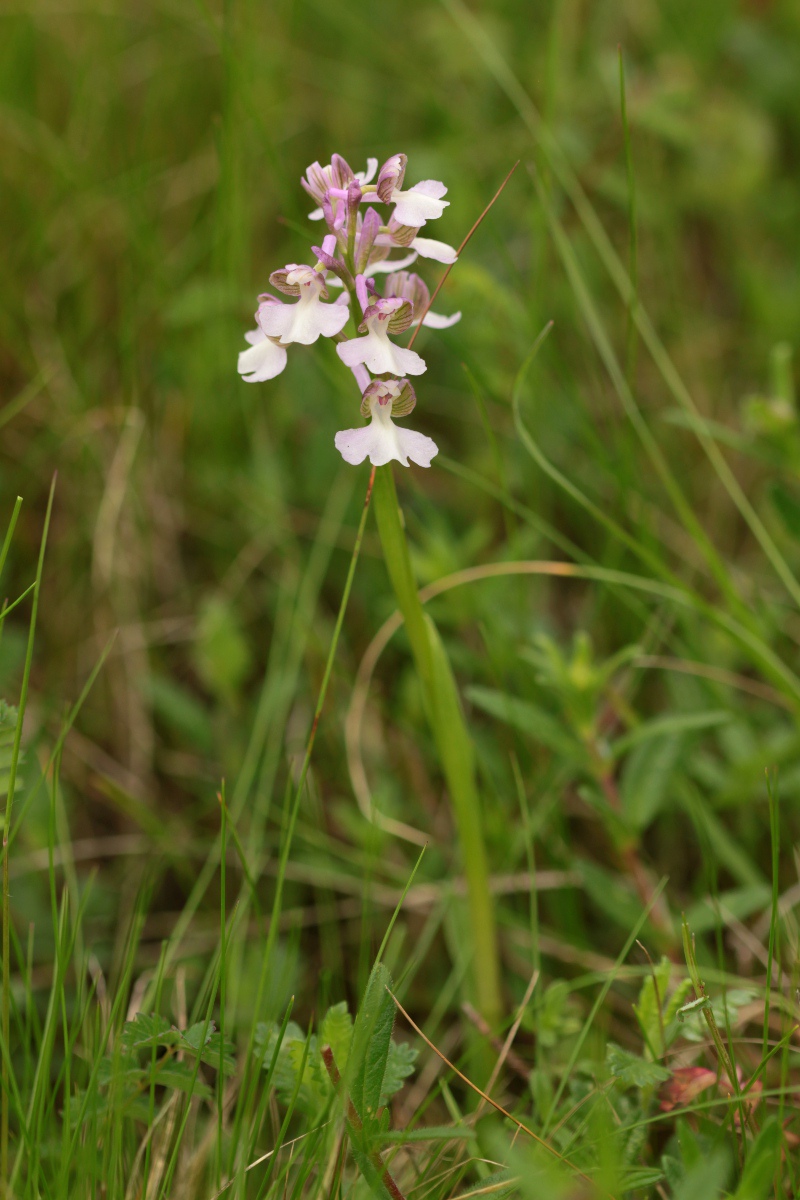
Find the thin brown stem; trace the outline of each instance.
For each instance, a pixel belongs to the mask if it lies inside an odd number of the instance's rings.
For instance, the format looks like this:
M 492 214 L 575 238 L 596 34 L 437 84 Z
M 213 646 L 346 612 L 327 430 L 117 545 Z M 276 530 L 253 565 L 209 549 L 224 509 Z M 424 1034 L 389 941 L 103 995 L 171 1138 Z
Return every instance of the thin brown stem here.
M 492 198 L 472 226 L 460 244 L 456 252 L 456 260 L 449 264 L 433 292 L 427 305 L 421 313 L 417 324 L 408 343 L 408 349 L 412 347 L 418 333 L 422 326 L 422 322 L 436 299 L 458 258 L 493 206 L 500 196 L 519 165 L 519 159 L 512 167 Z
M 406 1200 L 384 1162 L 379 1150 L 371 1150 L 365 1145 L 362 1150 L 380 1177 L 382 1182 L 394 1200 Z M 341 1085 L 341 1076 L 330 1045 L 324 1045 L 321 1050 L 321 1055 L 327 1072 L 334 1088 L 338 1090 Z M 345 1095 L 347 1119 L 350 1134 L 363 1135 L 364 1130 L 363 1123 L 350 1097 Z M 355 1140 L 360 1140 L 358 1135 Z
M 572 1170 L 591 1187 L 595 1187 L 595 1182 L 568 1159 L 492 1098 L 475 1084 L 448 1059 L 441 1052 L 414 1021 L 388 987 L 388 992 L 399 1011 L 415 1031 L 435 1054 L 469 1087 L 491 1106 L 514 1124 L 518 1130 L 525 1133 L 566 1166 Z M 614 1200 L 613 1194 L 601 1189 L 608 1200 Z

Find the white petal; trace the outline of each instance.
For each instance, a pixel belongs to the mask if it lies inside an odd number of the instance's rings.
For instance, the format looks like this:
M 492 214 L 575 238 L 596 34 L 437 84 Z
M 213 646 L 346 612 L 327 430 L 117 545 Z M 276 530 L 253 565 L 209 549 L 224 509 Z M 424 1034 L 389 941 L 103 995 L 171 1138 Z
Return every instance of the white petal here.
M 368 456 L 372 465 L 381 466 L 395 459 L 407 468 L 409 459 L 426 468 L 439 449 L 432 439 L 418 432 L 399 428 L 389 419 L 373 419 L 368 427 L 337 432 L 335 436 L 335 445 L 345 460 L 353 465 L 358 465 Z
M 404 269 L 414 263 L 418 257 L 417 252 L 412 252 L 402 258 L 396 260 L 386 259 L 372 263 L 366 268 L 369 274 L 394 272 Z
M 365 184 L 370 183 L 374 177 L 378 169 L 378 158 L 368 157 L 366 170 L 362 172 L 356 172 L 355 177 L 360 183 Z
M 294 343 L 309 345 L 314 343 L 321 335 L 330 337 L 339 332 L 348 320 L 348 309 L 344 306 L 323 303 L 316 295 L 302 296 L 296 303 L 287 305 L 264 306 L 260 311 L 261 328 L 270 336 L 279 338 L 283 345 Z
M 353 465 L 357 465 L 363 462 L 372 449 L 373 445 L 372 425 L 364 427 L 337 432 L 334 439 L 335 445 L 345 461 Z
M 315 221 L 323 220 L 324 214 L 323 209 L 319 207 L 314 210 L 308 215 L 308 219 Z
M 445 329 L 451 327 L 461 319 L 461 311 L 457 312 L 449 316 L 443 314 L 439 314 L 429 311 L 425 316 L 422 322 L 424 326 L 437 329 Z
M 339 342 L 336 347 L 337 354 L 345 364 L 355 370 L 361 364 L 365 361 L 364 358 L 363 343 L 367 341 L 366 337 L 362 338 L 353 338 L 343 342 Z
M 399 376 L 423 374 L 427 368 L 425 361 L 415 351 L 400 347 L 396 347 L 391 343 L 394 354 L 395 365 L 392 369 L 393 373 Z
M 287 353 L 285 349 L 270 341 L 260 329 L 245 334 L 246 339 L 251 343 L 251 347 L 238 355 L 238 370 L 247 382 L 262 382 L 273 378 L 283 371 L 287 360 Z
M 395 203 L 394 217 L 401 225 L 420 228 L 428 220 L 438 218 L 450 202 L 440 198 L 447 190 L 445 186 L 437 181 L 424 181 L 407 191 L 394 190 L 390 199 Z
M 345 364 L 352 367 L 362 363 L 374 374 L 388 373 L 399 376 L 410 374 L 422 374 L 426 369 L 425 361 L 415 352 L 394 345 L 387 336 L 370 331 L 364 336 L 339 343 L 336 352 Z
M 429 180 L 423 180 L 414 185 L 409 191 L 421 194 L 439 200 L 446 194 L 448 189 L 441 181 Z
M 381 466 L 393 460 L 399 461 L 403 466 L 408 466 L 408 461 L 400 446 L 397 434 L 401 433 L 388 416 L 382 420 L 373 417 L 369 425 L 363 428 L 341 431 L 335 435 L 335 445 L 347 462 L 356 465 L 361 462 L 368 456 L 372 465 Z
M 402 453 L 420 466 L 426 468 L 430 467 L 432 458 L 438 453 L 438 447 L 432 439 L 419 432 L 397 427 L 397 437 L 401 453 Z
M 457 254 L 454 248 L 446 243 L 432 239 L 416 237 L 410 244 L 411 248 L 417 251 L 420 256 L 431 259 L 449 265 L 457 261 Z
M 264 334 L 274 338 L 280 338 L 291 328 L 293 317 L 293 309 L 297 306 L 290 304 L 279 303 L 275 304 L 264 305 L 259 309 L 258 320 L 260 327 Z

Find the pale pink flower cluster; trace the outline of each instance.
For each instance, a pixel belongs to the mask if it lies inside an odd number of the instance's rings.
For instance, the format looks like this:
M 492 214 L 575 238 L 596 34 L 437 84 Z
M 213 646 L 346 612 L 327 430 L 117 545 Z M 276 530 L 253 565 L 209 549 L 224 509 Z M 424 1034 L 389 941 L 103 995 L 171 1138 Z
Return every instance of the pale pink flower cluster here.
M 311 220 L 323 220 L 329 229 L 320 246 L 313 246 L 314 265 L 292 263 L 270 275 L 271 286 L 295 301 L 288 303 L 271 294 L 260 295 L 255 329 L 244 335 L 250 347 L 239 354 L 238 371 L 249 382 L 261 382 L 276 377 L 286 365 L 289 344 L 312 345 L 321 336 L 336 339 L 338 357 L 351 369 L 361 392 L 361 412 L 370 424 L 336 433 L 335 445 L 347 462 L 358 465 L 368 457 L 374 466 L 394 460 L 428 467 L 438 448 L 428 436 L 396 426 L 393 419 L 407 415 L 417 402 L 409 377 L 422 374 L 427 368 L 422 356 L 392 340 L 419 323 L 443 330 L 460 319 L 460 312 L 447 317 L 428 311 L 430 292 L 420 276 L 407 270 L 419 256 L 447 264 L 456 262 L 456 251 L 445 243 L 419 235 L 428 222 L 441 216 L 449 202 L 443 198 L 448 190 L 440 181 L 426 180 L 404 189 L 407 156 L 395 153 L 378 171 L 378 159 L 369 159 L 366 170 L 357 173 L 337 154 L 326 167 L 313 162 L 300 183 L 317 206 L 309 215 Z M 352 315 L 356 336 L 344 331 Z M 381 294 L 376 285 L 376 276 L 386 276 Z M 327 289 L 342 289 L 334 301 Z

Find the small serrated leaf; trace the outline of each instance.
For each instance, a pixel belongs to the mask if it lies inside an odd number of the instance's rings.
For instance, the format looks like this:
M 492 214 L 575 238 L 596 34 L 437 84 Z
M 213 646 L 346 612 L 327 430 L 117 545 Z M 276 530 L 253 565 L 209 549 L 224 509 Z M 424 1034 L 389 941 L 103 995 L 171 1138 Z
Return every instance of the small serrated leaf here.
M 121 1053 L 132 1056 L 137 1050 L 155 1045 L 174 1045 L 180 1040 L 181 1034 L 162 1016 L 155 1014 L 147 1014 L 139 1012 L 132 1021 L 125 1022 L 119 1038 Z
M 608 1043 L 606 1061 L 610 1072 L 623 1086 L 634 1087 L 641 1089 L 654 1086 L 670 1078 L 670 1071 L 657 1064 L 630 1053 L 613 1043 Z
M 337 1067 L 342 1075 L 345 1072 L 349 1055 L 353 1032 L 353 1022 L 346 1001 L 332 1006 L 328 1010 L 320 1026 L 319 1041 L 320 1046 L 330 1045 Z
M 392 1096 L 403 1086 L 404 1082 L 413 1072 L 418 1053 L 416 1048 L 407 1043 L 393 1041 L 390 1044 L 387 1058 L 380 1099 L 381 1105 L 385 1105 Z

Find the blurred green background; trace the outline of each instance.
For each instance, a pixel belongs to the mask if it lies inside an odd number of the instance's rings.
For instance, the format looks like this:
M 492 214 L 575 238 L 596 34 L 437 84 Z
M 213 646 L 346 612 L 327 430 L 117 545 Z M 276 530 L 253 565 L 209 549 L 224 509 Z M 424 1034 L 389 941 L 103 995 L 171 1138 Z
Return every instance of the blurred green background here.
M 113 917 L 149 863 L 162 863 L 149 937 L 156 943 L 187 892 L 199 852 L 218 825 L 218 781 L 237 789 L 243 842 L 255 821 L 276 839 L 284 781 L 303 745 L 344 580 L 368 472 L 341 464 L 332 436 L 358 420 L 358 400 L 329 343 L 292 351 L 286 372 L 268 385 L 245 384 L 235 361 L 271 269 L 308 258 L 316 234 L 299 180 L 309 162 L 341 152 L 355 169 L 401 150 L 409 155 L 409 180 L 444 179 L 451 204 L 432 234 L 457 244 L 517 158 L 521 166 L 449 278 L 437 309 L 464 312 L 459 326 L 418 340 L 428 362 L 412 424 L 435 437 L 442 453 L 429 472 L 404 471 L 399 483 L 421 583 L 482 561 L 568 557 L 641 572 L 641 563 L 537 467 L 516 436 L 509 403 L 516 373 L 545 322 L 556 322 L 523 393 L 524 420 L 551 462 L 703 596 L 719 596 L 696 545 L 679 524 L 607 378 L 548 230 L 533 178 L 543 181 L 655 438 L 765 640 L 789 666 L 796 662 L 800 622 L 645 352 L 630 336 L 628 316 L 533 136 L 508 71 L 548 123 L 625 263 L 631 261 L 631 199 L 620 110 L 618 46 L 625 57 L 640 296 L 733 469 L 789 564 L 800 567 L 800 437 L 781 365 L 800 325 L 800 10 L 794 0 L 471 0 L 481 39 L 457 0 L 153 2 L 29 1 L 0 15 L 0 234 L 2 261 L 0 478 L 3 510 L 25 497 L 4 594 L 12 597 L 33 578 L 48 487 L 59 471 L 28 717 L 28 780 L 113 630 L 118 639 L 64 752 L 65 818 L 85 860 L 102 866 L 98 935 L 112 937 Z M 799 830 L 800 751 L 791 698 L 776 705 L 718 681 L 722 671 L 760 683 L 742 648 L 699 617 L 594 584 L 526 579 L 481 583 L 435 603 L 462 684 L 536 702 L 567 729 L 570 718 L 519 652 L 539 632 L 565 643 L 585 629 L 601 658 L 637 641 L 650 654 L 705 661 L 719 677 L 639 670 L 618 699 L 633 720 L 722 709 L 719 728 L 678 740 L 637 768 L 649 781 L 643 851 L 655 876 L 668 872 L 675 898 L 701 899 L 712 867 L 745 916 L 764 903 L 768 858 L 763 771 L 773 760 L 783 765 L 787 839 Z M 481 758 L 492 869 L 525 869 L 527 843 L 512 766 L 517 762 L 534 810 L 541 865 L 581 869 L 590 894 L 558 892 L 543 912 L 557 940 L 616 949 L 636 896 L 611 896 L 591 786 L 549 746 L 485 715 L 487 701 L 469 704 Z M 367 532 L 296 844 L 298 905 L 327 888 L 359 896 L 365 863 L 393 884 L 405 880 L 415 847 L 381 840 L 358 815 L 346 767 L 342 725 L 360 655 L 393 606 L 373 528 Z M 451 828 L 402 635 L 379 663 L 364 732 L 368 769 L 380 805 L 433 836 L 423 873 L 436 880 L 455 870 Z M 0 695 L 16 700 L 26 619 L 14 613 L 0 643 Z M 25 855 L 45 842 L 45 795 L 31 804 L 14 852 Z M 356 967 L 344 933 L 342 960 L 327 954 L 337 994 Z M 14 904 L 29 917 L 44 904 L 33 882 L 18 883 Z M 497 502 L 498 488 L 532 513 L 530 521 Z M 528 911 L 525 897 L 509 900 L 505 922 Z M 423 263 L 420 271 L 433 285 L 443 268 Z

